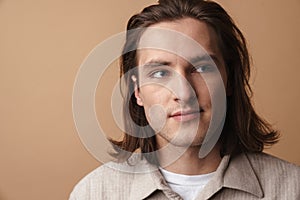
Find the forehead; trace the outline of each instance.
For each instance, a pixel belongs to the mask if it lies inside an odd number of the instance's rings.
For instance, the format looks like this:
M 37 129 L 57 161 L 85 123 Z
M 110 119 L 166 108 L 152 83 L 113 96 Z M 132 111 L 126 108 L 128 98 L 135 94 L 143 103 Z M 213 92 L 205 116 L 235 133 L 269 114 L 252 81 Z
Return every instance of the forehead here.
M 171 21 L 162 22 L 155 24 L 151 26 L 145 31 L 141 37 L 139 45 L 139 49 L 143 49 L 144 51 L 139 50 L 137 54 L 137 59 L 139 66 L 145 62 L 149 59 L 152 59 L 156 52 L 160 52 L 159 55 L 163 55 L 162 52 L 164 50 L 172 53 L 175 55 L 179 55 L 187 60 L 193 57 L 197 57 L 205 55 L 214 55 L 221 58 L 221 54 L 218 47 L 217 42 L 217 37 L 215 32 L 212 27 L 211 27 L 204 22 L 191 18 L 183 18 L 183 19 Z

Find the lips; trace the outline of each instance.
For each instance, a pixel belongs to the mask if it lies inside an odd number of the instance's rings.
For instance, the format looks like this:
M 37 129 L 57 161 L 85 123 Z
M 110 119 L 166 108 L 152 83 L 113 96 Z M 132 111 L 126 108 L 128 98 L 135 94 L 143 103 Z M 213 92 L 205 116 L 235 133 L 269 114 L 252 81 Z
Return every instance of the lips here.
M 198 110 L 191 110 L 181 111 L 177 111 L 171 114 L 169 117 L 177 121 L 182 122 L 190 121 L 200 117 L 200 113 L 205 111 L 202 109 Z

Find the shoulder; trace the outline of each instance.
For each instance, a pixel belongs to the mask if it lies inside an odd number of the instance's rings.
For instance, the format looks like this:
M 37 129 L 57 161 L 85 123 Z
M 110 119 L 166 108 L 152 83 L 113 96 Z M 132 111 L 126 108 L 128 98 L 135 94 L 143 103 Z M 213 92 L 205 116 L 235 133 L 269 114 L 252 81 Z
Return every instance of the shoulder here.
M 88 186 L 95 185 L 103 184 L 105 182 L 114 180 L 113 179 L 113 178 L 124 175 L 124 173 L 122 173 L 122 171 L 116 169 L 112 167 L 111 168 L 111 163 L 106 163 L 95 169 L 89 173 L 79 181 L 75 188 L 76 189 L 79 187 L 84 187 Z M 128 173 L 127 175 L 129 175 Z
M 264 174 L 270 174 L 270 175 L 275 173 L 279 175 L 286 175 L 284 176 L 293 175 L 298 175 L 297 179 L 298 177 L 299 179 L 300 171 L 300 167 L 294 164 L 281 159 L 266 153 L 246 153 L 246 155 L 249 161 L 253 167 L 257 171 Z
M 85 199 L 102 199 L 104 194 L 103 192 L 105 191 L 108 193 L 113 189 L 112 186 L 118 184 L 118 180 L 121 180 L 126 181 L 125 177 L 127 177 L 131 175 L 129 174 L 125 174 L 111 167 L 110 168 L 110 163 L 101 166 L 97 168 L 88 174 L 79 181 L 74 188 L 71 194 L 70 195 L 70 200 Z
M 102 165 L 94 170 L 88 174 L 77 183 L 70 195 L 70 200 L 85 199 L 94 199 L 92 200 L 101 199 L 123 199 L 124 195 L 130 193 L 130 187 L 135 179 L 136 175 L 135 171 L 136 167 L 144 163 L 143 161 L 138 160 L 138 163 L 135 163 L 132 165 L 127 162 L 121 163 L 110 162 Z
M 272 196 L 285 199 L 289 196 L 289 199 L 298 199 L 300 196 L 300 167 L 296 165 L 281 159 L 265 153 L 245 153 L 246 156 L 256 176 L 259 181 L 261 186 L 263 189 L 266 196 Z

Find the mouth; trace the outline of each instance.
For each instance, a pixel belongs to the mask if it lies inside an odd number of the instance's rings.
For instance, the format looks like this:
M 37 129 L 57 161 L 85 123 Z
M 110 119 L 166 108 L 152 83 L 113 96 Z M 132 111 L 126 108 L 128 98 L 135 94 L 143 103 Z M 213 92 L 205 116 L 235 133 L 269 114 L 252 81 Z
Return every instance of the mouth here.
M 170 116 L 169 114 L 169 118 L 171 118 L 177 121 L 182 122 L 190 121 L 200 117 L 200 113 L 202 113 L 205 111 L 202 109 L 198 110 L 183 110 L 177 111 L 173 113 Z

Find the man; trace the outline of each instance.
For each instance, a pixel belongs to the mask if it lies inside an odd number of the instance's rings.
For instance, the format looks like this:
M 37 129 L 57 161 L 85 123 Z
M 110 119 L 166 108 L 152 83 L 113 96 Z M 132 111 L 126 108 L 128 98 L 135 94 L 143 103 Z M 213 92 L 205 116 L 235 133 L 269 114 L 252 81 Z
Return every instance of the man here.
M 269 124 L 256 114 L 250 101 L 251 89 L 249 83 L 250 70 L 249 57 L 244 37 L 225 10 L 215 2 L 199 0 L 160 0 L 158 4 L 150 6 L 130 19 L 127 26 L 127 36 L 121 61 L 121 74 L 124 81 L 124 118 L 126 132 L 122 141 L 111 141 L 114 145 L 119 162 L 102 165 L 79 182 L 69 199 L 265 199 L 300 199 L 300 169 L 296 166 L 261 152 L 265 146 L 275 144 L 278 139 L 278 133 L 271 128 Z M 226 107 L 226 119 L 222 113 L 224 103 Z M 194 43 L 198 44 L 202 48 L 195 48 Z

